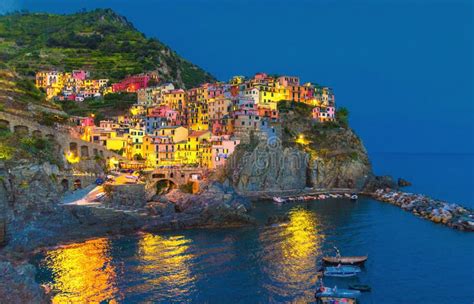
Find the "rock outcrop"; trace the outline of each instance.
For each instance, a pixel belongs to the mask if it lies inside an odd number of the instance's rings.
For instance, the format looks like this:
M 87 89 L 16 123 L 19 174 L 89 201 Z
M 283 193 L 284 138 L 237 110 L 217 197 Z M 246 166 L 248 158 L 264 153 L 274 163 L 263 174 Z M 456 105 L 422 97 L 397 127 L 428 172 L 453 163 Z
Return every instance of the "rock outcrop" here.
M 276 140 L 274 144 L 270 139 L 268 142 L 261 142 L 252 150 L 238 149 L 229 162 L 227 166 L 228 176 L 232 184 L 237 191 L 244 193 L 254 191 L 272 191 L 302 189 L 306 187 L 308 164 L 308 155 L 303 151 L 289 147 L 284 147 Z
M 43 289 L 39 284 L 35 282 L 35 276 L 36 270 L 34 266 L 30 264 L 23 264 L 15 266 L 10 262 L 0 262 L 0 271 L 1 275 L 0 280 L 0 302 L 3 303 L 15 304 L 32 303 L 50 303 L 49 299 L 46 295 Z
M 406 211 L 412 212 L 415 215 L 430 220 L 435 223 L 440 223 L 455 229 L 466 231 L 474 231 L 474 211 L 456 204 L 452 204 L 439 200 L 433 199 L 424 195 L 401 192 L 388 189 L 379 189 L 369 194 L 369 195 L 380 201 L 389 203 L 397 206 Z
M 231 227 L 249 225 L 255 222 L 253 218 L 247 214 L 251 207 L 250 201 L 236 193 L 232 188 L 216 182 L 212 182 L 201 185 L 201 192 L 197 194 L 192 194 L 186 193 L 178 189 L 173 190 L 165 196 L 158 202 L 152 202 L 148 203 L 148 208 L 152 214 L 156 214 L 160 216 L 150 220 L 144 227 L 144 230 L 151 231 L 166 229 Z
M 107 193 L 106 203 L 110 205 L 115 206 L 134 208 L 142 208 L 146 205 L 146 200 L 145 183 L 138 183 L 136 184 L 105 185 L 104 188 Z
M 253 143 L 238 146 L 226 165 L 224 176 L 240 192 L 245 193 L 262 191 L 273 192 L 284 190 L 301 190 L 307 187 L 328 189 L 339 188 L 361 189 L 373 176 L 372 170 L 365 147 L 352 130 L 343 128 L 334 128 L 326 129 L 307 121 L 307 125 L 302 126 L 298 124 L 290 125 L 284 122 L 285 131 L 282 138 L 272 137 L 265 142 Z M 301 140 L 290 134 L 296 134 L 305 139 Z
M 59 172 L 59 168 L 55 165 L 47 163 L 39 164 L 33 164 L 26 162 L 16 166 L 7 168 L 2 164 L 0 164 L 0 199 L 3 203 L 4 213 L 10 216 L 14 214 L 26 217 L 33 216 L 35 213 L 47 210 L 52 210 L 55 204 L 60 200 L 61 190 L 58 183 L 55 179 Z

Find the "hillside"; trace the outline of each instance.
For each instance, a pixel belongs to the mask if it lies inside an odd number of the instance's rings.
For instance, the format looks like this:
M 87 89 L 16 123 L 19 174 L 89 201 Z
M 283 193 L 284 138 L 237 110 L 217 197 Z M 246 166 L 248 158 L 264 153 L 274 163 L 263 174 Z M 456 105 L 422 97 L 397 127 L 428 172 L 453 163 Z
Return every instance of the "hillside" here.
M 214 80 L 213 76 L 178 55 L 168 47 L 156 39 L 147 37 L 136 29 L 126 18 L 109 9 L 98 9 L 93 11 L 76 13 L 69 15 L 60 15 L 41 13 L 18 13 L 0 16 L 0 62 L 5 64 L 22 75 L 33 76 L 37 70 L 55 68 L 67 70 L 78 69 L 88 69 L 94 78 L 108 78 L 112 81 L 118 81 L 127 75 L 156 70 L 164 81 L 172 82 L 179 86 L 192 87 L 202 83 Z

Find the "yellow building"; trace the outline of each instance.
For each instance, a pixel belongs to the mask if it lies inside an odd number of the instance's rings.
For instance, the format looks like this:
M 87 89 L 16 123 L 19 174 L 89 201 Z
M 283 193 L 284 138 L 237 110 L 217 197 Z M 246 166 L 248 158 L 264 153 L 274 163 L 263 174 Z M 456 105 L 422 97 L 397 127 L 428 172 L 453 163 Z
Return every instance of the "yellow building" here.
M 145 135 L 145 131 L 141 129 L 137 128 L 130 128 L 128 136 L 128 143 L 126 151 L 127 158 L 131 160 L 134 159 L 144 158 L 142 147 L 143 143 L 143 139 Z
M 188 131 L 189 130 L 184 127 L 180 126 L 166 126 L 168 127 L 163 127 L 156 130 L 154 133 L 155 136 L 169 137 L 171 138 L 173 142 L 177 142 L 185 140 L 188 138 Z
M 135 104 L 133 105 L 132 105 L 129 111 L 132 116 L 146 115 L 146 107 L 142 106 L 144 105 Z
M 175 143 L 175 157 L 176 161 L 182 164 L 193 165 L 197 165 L 202 164 L 202 154 L 203 150 L 200 148 L 204 148 L 209 141 L 211 136 L 211 131 L 192 131 L 188 136 L 187 140 L 182 141 Z
M 259 100 L 258 105 L 272 110 L 277 110 L 277 103 L 280 101 L 285 100 L 285 97 L 284 92 L 274 87 L 265 86 L 261 86 L 259 92 Z
M 215 99 L 211 99 L 208 103 L 208 116 L 210 120 L 220 119 L 225 115 L 229 114 L 229 109 L 231 108 L 232 104 L 232 100 L 228 98 L 219 97 Z
M 163 94 L 163 104 L 167 105 L 168 106 L 172 109 L 180 111 L 184 111 L 187 103 L 187 92 L 181 89 L 177 90 L 173 90 L 167 93 Z
M 108 150 L 121 151 L 124 155 L 127 149 L 127 145 L 129 140 L 129 137 L 125 135 L 120 136 L 116 134 L 118 133 L 114 131 L 112 132 L 111 132 L 110 136 L 111 137 L 106 140 L 106 147 Z

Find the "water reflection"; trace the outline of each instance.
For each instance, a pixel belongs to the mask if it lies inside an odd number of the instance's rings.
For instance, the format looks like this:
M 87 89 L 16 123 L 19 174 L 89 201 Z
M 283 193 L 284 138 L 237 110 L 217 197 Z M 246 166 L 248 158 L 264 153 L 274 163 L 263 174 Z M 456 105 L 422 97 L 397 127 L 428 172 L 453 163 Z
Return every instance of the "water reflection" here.
M 264 287 L 271 292 L 269 294 L 275 297 L 291 297 L 293 301 L 297 302 L 307 300 L 313 297 L 313 288 L 318 280 L 317 271 L 317 259 L 321 252 L 321 243 L 323 238 L 318 229 L 318 220 L 314 213 L 300 206 L 292 209 L 289 213 L 289 223 L 281 225 L 268 227 L 261 232 L 259 236 L 263 249 L 264 271 L 270 280 Z M 279 301 L 283 299 L 269 299 Z
M 163 296 L 173 299 L 187 293 L 193 288 L 195 279 L 190 270 L 190 266 L 193 255 L 189 251 L 191 241 L 183 236 L 177 235 L 168 237 L 150 234 L 143 234 L 139 241 L 138 257 L 140 264 L 137 270 L 147 278 L 144 284 L 135 287 L 139 290 L 147 290 L 151 286 L 164 292 Z
M 116 272 L 114 268 L 111 264 L 111 259 L 109 253 L 109 241 L 103 238 L 86 241 L 82 243 L 62 247 L 47 252 L 45 259 L 46 266 L 52 271 L 53 282 L 52 283 L 54 289 L 58 292 L 52 299 L 53 303 L 98 303 L 103 302 L 114 303 L 119 298 L 118 291 L 116 284 Z

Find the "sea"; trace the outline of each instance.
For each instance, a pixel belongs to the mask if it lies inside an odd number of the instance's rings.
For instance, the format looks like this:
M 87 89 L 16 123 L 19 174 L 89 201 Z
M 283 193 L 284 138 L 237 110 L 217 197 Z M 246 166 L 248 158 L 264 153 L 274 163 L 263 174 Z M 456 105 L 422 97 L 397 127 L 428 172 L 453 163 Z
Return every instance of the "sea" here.
M 55 291 L 53 301 L 57 303 L 313 303 L 316 286 L 320 280 L 321 256 L 334 255 L 336 246 L 343 255 L 368 255 L 368 260 L 358 276 L 350 278 L 322 278 L 326 286 L 345 288 L 354 283 L 371 285 L 372 290 L 359 297 L 359 303 L 474 303 L 474 234 L 455 230 L 417 217 L 392 205 L 362 197 L 356 202 L 345 199 L 333 199 L 276 205 L 268 201 L 256 201 L 252 213 L 259 221 L 255 227 L 219 229 L 200 229 L 99 238 L 52 248 L 36 255 L 32 262 L 38 267 L 37 282 L 52 285 Z M 474 208 L 474 154 L 413 154 L 382 153 L 370 155 L 376 174 L 389 174 L 406 179 L 414 184 L 405 191 L 421 193 Z M 290 222 L 280 225 L 266 225 L 268 216 L 287 215 Z

